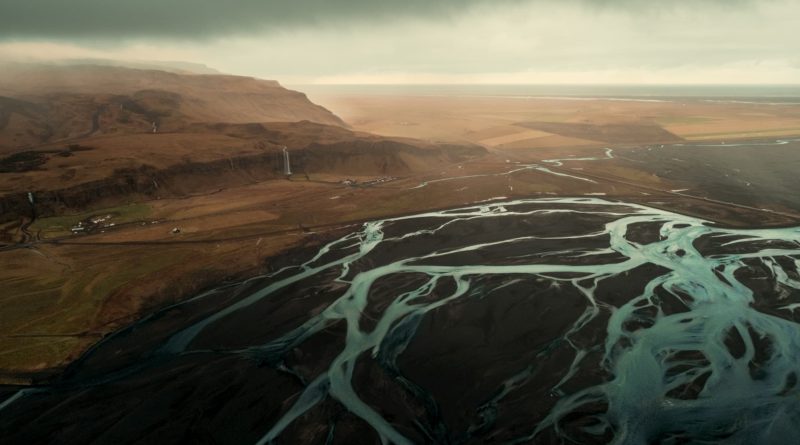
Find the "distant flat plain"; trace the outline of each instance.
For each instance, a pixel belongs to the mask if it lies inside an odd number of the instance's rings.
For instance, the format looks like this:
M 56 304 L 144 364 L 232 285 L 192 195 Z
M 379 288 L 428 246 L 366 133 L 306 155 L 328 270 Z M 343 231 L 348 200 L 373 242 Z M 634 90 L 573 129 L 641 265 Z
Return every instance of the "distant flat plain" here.
M 557 133 L 530 129 L 518 124 L 529 122 L 573 124 L 625 125 L 633 135 L 644 127 L 657 126 L 686 140 L 715 140 L 739 138 L 757 138 L 800 134 L 800 92 L 797 87 L 727 87 L 628 87 L 614 86 L 552 87 L 494 86 L 478 87 L 306 85 L 297 87 L 307 93 L 310 99 L 332 110 L 357 129 L 379 134 L 451 141 L 467 141 L 492 147 L 518 149 L 565 146 L 589 146 L 598 144 L 580 132 L 565 130 Z

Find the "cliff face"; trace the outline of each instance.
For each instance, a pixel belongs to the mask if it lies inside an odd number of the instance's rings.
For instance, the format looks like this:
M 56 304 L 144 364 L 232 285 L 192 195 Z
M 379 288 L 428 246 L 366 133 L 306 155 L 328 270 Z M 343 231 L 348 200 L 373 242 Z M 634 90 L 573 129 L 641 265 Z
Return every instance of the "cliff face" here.
M 177 157 L 173 163 L 154 165 L 143 158 L 135 167 L 109 169 L 102 179 L 75 181 L 64 179 L 46 180 L 50 164 L 69 159 L 84 163 L 80 157 L 95 156 L 87 159 L 101 159 L 109 150 L 102 148 L 72 147 L 69 158 L 60 157 L 67 152 L 49 152 L 43 157 L 21 157 L 17 164 L 22 168 L 31 162 L 30 170 L 5 175 L 25 175 L 42 178 L 26 190 L 20 189 L 0 195 L 0 223 L 31 215 L 32 211 L 27 192 L 32 191 L 36 202 L 35 208 L 38 218 L 83 210 L 87 208 L 162 197 L 175 197 L 239 186 L 270 179 L 283 178 L 283 146 L 288 147 L 296 180 L 303 182 L 305 174 L 325 173 L 342 176 L 384 175 L 401 176 L 455 162 L 460 162 L 486 153 L 482 147 L 469 145 L 443 145 L 357 133 L 345 129 L 305 121 L 296 123 L 195 125 L 190 129 L 198 142 L 218 135 L 240 144 L 250 144 L 258 148 L 253 151 L 221 158 L 189 161 Z M 42 152 L 23 152 L 27 154 Z
M 345 126 L 344 122 L 328 110 L 313 103 L 302 93 L 286 89 L 275 81 L 228 75 L 177 74 L 172 72 L 91 65 L 67 66 L 13 65 L 0 71 L 0 152 L 47 143 L 93 135 L 153 132 L 154 123 L 157 131 L 175 131 L 193 123 L 206 122 L 242 123 L 249 122 L 290 122 L 304 120 L 328 125 Z
M 160 169 L 145 165 L 135 169 L 118 169 L 108 178 L 88 182 L 62 189 L 34 191 L 36 213 L 38 217 L 50 216 L 104 204 L 113 205 L 123 201 L 178 196 L 249 184 L 254 182 L 284 177 L 282 152 L 275 150 L 264 154 L 238 157 L 206 162 L 186 163 Z M 456 146 L 425 149 L 393 141 L 358 141 L 353 143 L 315 144 L 291 152 L 292 168 L 301 182 L 303 174 L 326 173 L 361 175 L 402 175 L 413 172 L 418 165 L 434 165 L 464 160 L 485 153 L 479 146 Z M 27 193 L 15 193 L 0 197 L 0 223 L 30 215 L 32 210 Z

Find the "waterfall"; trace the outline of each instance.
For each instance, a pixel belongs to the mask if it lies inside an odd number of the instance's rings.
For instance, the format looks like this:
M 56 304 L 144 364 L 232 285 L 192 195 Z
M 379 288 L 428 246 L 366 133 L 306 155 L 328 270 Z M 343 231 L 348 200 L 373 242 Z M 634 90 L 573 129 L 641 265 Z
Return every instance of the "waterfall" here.
M 292 171 L 291 171 L 289 154 L 287 150 L 287 147 L 283 146 L 284 167 L 284 173 L 287 177 L 292 175 Z

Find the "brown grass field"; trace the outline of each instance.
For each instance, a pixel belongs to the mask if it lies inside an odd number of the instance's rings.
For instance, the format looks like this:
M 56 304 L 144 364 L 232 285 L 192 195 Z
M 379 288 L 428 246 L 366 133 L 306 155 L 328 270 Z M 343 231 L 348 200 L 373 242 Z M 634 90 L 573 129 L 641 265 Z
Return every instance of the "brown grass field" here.
M 642 127 L 660 126 L 667 131 L 687 140 L 753 138 L 800 134 L 800 105 L 792 105 L 708 102 L 695 99 L 679 99 L 669 102 L 645 102 L 601 100 L 574 100 L 538 98 L 429 96 L 361 95 L 319 93 L 309 96 L 312 100 L 332 110 L 357 129 L 378 134 L 450 141 L 467 141 L 502 148 L 528 148 L 592 145 L 597 141 L 582 139 L 579 130 L 573 134 L 531 130 L 517 124 L 527 122 L 537 122 L 605 125 L 610 124 L 629 126 L 629 135 L 635 137 Z

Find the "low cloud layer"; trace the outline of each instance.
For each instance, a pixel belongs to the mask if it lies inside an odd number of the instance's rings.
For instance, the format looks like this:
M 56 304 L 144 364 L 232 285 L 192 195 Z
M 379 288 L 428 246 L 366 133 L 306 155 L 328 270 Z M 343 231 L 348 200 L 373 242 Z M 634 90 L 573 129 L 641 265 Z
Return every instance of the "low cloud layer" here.
M 0 60 L 43 60 L 96 58 L 159 61 L 179 60 L 206 64 L 225 72 L 277 79 L 287 83 L 762 83 L 800 83 L 800 40 L 796 36 L 800 5 L 797 0 L 413 0 L 396 1 L 380 0 L 151 0 L 125 1 L 95 0 L 0 0 Z

